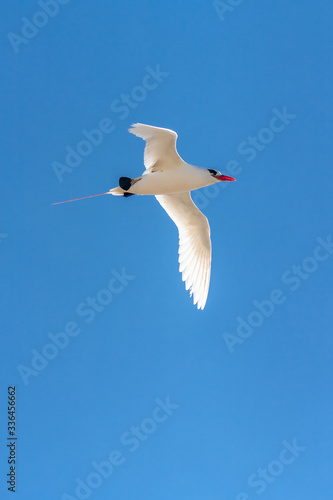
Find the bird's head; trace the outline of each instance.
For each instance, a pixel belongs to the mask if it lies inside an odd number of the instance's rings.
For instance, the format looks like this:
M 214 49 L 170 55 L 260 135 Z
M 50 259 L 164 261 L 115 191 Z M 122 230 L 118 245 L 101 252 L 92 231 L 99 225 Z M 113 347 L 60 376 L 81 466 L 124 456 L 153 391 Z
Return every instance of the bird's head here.
M 234 181 L 237 180 L 232 177 L 226 175 L 222 175 L 219 171 L 212 169 L 207 169 L 208 171 L 211 175 L 213 177 L 217 180 L 220 181 Z

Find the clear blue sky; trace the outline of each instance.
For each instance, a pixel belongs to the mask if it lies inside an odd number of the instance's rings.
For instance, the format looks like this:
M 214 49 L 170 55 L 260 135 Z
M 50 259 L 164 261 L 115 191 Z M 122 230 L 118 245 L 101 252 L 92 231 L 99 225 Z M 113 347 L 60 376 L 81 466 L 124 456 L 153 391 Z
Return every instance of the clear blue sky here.
M 305 0 L 219 2 L 194 1 L 142 2 L 35 1 L 7 2 L 2 8 L 1 37 L 2 119 L 0 252 L 3 270 L 1 282 L 2 331 L 1 336 L 1 498 L 12 498 L 4 478 L 9 471 L 7 439 L 7 387 L 15 384 L 17 405 L 16 499 L 176 500 L 332 499 L 332 272 L 333 268 L 332 187 L 332 3 L 326 0 L 318 4 Z M 119 176 L 137 177 L 143 170 L 143 142 L 126 131 L 135 121 L 170 128 L 178 132 L 178 151 L 186 162 L 228 173 L 232 168 L 237 181 L 220 190 L 202 190 L 193 197 L 210 221 L 213 251 L 211 286 L 205 311 L 197 311 L 185 290 L 177 264 L 178 239 L 176 227 L 153 197 L 116 198 L 108 196 L 52 207 L 52 202 L 103 192 L 117 185 Z

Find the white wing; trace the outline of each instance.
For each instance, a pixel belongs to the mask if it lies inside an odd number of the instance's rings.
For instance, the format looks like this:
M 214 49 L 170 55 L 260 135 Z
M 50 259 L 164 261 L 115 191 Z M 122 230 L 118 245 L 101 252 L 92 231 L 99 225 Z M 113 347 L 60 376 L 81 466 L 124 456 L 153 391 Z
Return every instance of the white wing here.
M 182 279 L 186 285 L 186 290 L 190 289 L 190 295 L 193 296 L 193 302 L 197 305 L 198 309 L 204 309 L 207 299 L 209 287 L 211 267 L 211 253 L 210 230 L 209 224 L 207 219 L 199 210 L 195 205 L 192 200 L 189 192 L 164 195 L 158 195 L 155 197 L 177 226 L 179 231 L 179 254 L 180 272 L 182 272 Z
M 182 160 L 177 152 L 176 147 L 177 134 L 172 130 L 136 123 L 129 130 L 129 132 L 145 140 L 146 144 L 144 152 L 144 164 L 147 170 L 156 170 L 166 168 L 171 168 L 182 163 Z

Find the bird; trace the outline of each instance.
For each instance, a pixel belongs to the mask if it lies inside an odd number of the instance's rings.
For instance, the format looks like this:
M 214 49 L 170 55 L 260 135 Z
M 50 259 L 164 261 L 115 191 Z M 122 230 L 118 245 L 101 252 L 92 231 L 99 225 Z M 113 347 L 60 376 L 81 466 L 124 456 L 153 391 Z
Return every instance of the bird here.
M 203 310 L 206 304 L 209 290 L 211 270 L 211 249 L 210 228 L 207 218 L 194 204 L 191 197 L 191 191 L 221 182 L 228 181 L 235 181 L 235 179 L 216 170 L 199 167 L 186 163 L 178 154 L 176 144 L 178 136 L 174 130 L 138 123 L 134 123 L 128 131 L 145 141 L 144 158 L 145 172 L 138 178 L 120 177 L 118 186 L 106 192 L 69 201 L 107 194 L 118 196 L 129 197 L 135 195 L 153 195 L 178 228 L 179 236 L 179 267 L 185 286 L 198 309 Z

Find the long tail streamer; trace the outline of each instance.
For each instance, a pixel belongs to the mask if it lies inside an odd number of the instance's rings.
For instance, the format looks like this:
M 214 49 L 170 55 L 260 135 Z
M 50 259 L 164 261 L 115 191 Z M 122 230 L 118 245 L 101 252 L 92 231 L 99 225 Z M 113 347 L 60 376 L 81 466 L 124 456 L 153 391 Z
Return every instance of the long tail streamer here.
M 106 193 L 103 193 L 87 196 L 74 199 L 64 201 L 53 203 L 51 204 L 54 205 L 70 202 L 84 199 L 93 197 L 98 196 L 109 194 L 109 192 L 104 192 Z

